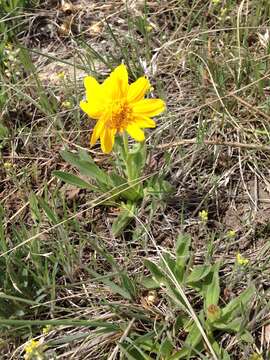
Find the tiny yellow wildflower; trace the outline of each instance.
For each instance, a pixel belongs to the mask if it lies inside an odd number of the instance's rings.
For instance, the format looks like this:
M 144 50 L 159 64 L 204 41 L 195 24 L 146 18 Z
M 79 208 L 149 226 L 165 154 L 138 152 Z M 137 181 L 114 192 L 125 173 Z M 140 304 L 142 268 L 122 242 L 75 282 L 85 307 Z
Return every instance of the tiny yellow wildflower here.
M 70 109 L 71 107 L 72 106 L 70 101 L 66 100 L 67 101 L 63 101 L 62 106 L 65 108 Z
M 38 348 L 40 344 L 38 343 L 40 342 L 33 339 L 31 339 L 27 344 L 24 349 L 24 350 L 26 353 L 30 353 L 34 351 Z
M 234 230 L 229 230 L 227 233 L 227 237 L 231 239 L 234 239 L 236 236 L 236 231 Z
M 205 210 L 203 210 L 199 212 L 199 218 L 202 222 L 206 223 L 208 220 L 208 212 Z
M 42 333 L 45 335 L 47 335 L 52 329 L 52 325 L 47 325 L 42 329 Z
M 31 339 L 24 348 L 25 353 L 24 358 L 24 360 L 40 360 L 44 359 L 44 351 L 46 350 L 47 346 L 44 344 L 43 343 L 44 339 L 41 339 L 38 341 Z
M 113 70 L 107 79 L 100 85 L 93 76 L 88 76 L 84 79 L 84 83 L 86 90 L 86 101 L 80 101 L 80 108 L 90 117 L 97 121 L 93 131 L 90 143 L 92 147 L 100 137 L 101 148 L 104 153 L 111 153 L 114 143 L 116 134 L 126 132 L 138 142 L 142 142 L 145 138 L 143 128 L 154 128 L 157 124 L 150 118 L 161 114 L 165 109 L 165 103 L 160 99 L 144 99 L 145 95 L 151 87 L 150 83 L 147 77 L 143 76 L 139 78 L 132 84 L 128 84 L 128 73 L 125 65 L 121 64 Z
M 38 354 L 38 350 L 40 346 L 40 342 L 33 339 L 31 339 L 25 347 L 24 349 L 25 353 L 24 358 L 26 360 L 30 359 L 37 354 Z
M 4 168 L 8 171 L 12 169 L 13 165 L 13 164 L 9 162 L 5 162 L 4 164 Z
M 263 360 L 263 358 L 260 354 L 256 353 L 253 353 L 249 359 L 250 360 Z
M 212 3 L 215 5 L 219 4 L 221 0 L 212 0 Z
M 65 77 L 65 71 L 62 71 L 58 73 L 57 76 L 59 79 L 63 80 Z
M 248 264 L 249 262 L 249 260 L 245 258 L 238 252 L 236 256 L 236 258 L 238 265 L 244 266 Z
M 227 12 L 227 8 L 222 8 L 220 12 L 220 15 L 222 19 L 226 14 Z
M 10 42 L 6 43 L 5 47 L 6 48 L 4 49 L 9 51 L 13 49 L 13 47 L 12 43 L 8 43 Z

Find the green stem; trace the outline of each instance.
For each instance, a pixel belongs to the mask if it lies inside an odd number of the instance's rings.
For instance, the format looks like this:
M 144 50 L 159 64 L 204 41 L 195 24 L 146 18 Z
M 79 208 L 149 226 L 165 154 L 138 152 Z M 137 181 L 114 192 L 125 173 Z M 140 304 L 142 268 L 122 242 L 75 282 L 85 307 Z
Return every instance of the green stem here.
M 128 136 L 126 132 L 124 132 L 123 137 L 123 142 L 125 154 L 125 161 L 127 176 L 128 182 L 132 181 L 133 180 L 131 175 L 132 173 L 129 164 L 129 151 L 128 140 Z
M 126 132 L 124 132 L 123 135 L 123 141 L 124 147 L 126 158 L 127 158 L 129 153 L 128 140 L 128 136 Z

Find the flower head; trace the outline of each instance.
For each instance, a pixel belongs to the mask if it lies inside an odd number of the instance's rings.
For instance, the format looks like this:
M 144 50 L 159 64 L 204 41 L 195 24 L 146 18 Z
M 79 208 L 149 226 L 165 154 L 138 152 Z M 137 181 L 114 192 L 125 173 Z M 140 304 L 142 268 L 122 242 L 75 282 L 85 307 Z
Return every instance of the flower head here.
M 248 264 L 249 262 L 249 260 L 245 258 L 238 252 L 236 256 L 236 260 L 238 264 L 238 265 L 242 265 L 244 266 Z
M 8 171 L 12 169 L 13 165 L 13 164 L 9 162 L 5 162 L 4 164 L 4 168 Z
M 220 307 L 214 304 L 210 304 L 207 309 L 207 318 L 212 322 L 213 322 L 219 319 L 221 315 L 221 311 Z
M 234 239 L 236 236 L 236 231 L 234 230 L 228 230 L 226 235 L 228 235 L 226 236 L 230 239 Z
M 41 344 L 40 343 L 40 342 L 33 339 L 31 339 L 24 348 L 25 353 L 24 358 L 25 360 L 29 360 L 40 355 L 40 352 L 39 352 Z
M 57 77 L 62 80 L 64 79 L 66 74 L 65 75 L 65 71 L 59 71 L 61 72 L 57 73 Z
M 69 109 L 73 106 L 72 105 L 70 101 L 66 100 L 64 102 L 63 100 L 62 107 Z
M 31 339 L 27 344 L 24 349 L 24 350 L 26 353 L 30 353 L 36 350 L 39 346 L 39 341 L 37 341 L 33 339 Z
M 208 212 L 205 210 L 203 210 L 199 212 L 199 219 L 204 223 L 206 223 L 208 220 Z
M 80 101 L 80 108 L 90 117 L 97 120 L 96 124 L 94 128 L 90 143 L 92 147 L 100 137 L 101 146 L 103 153 L 110 153 L 113 147 L 116 133 L 123 133 L 125 130 L 131 137 L 140 142 L 145 139 L 143 128 L 153 128 L 157 125 L 151 117 L 158 115 L 165 110 L 165 103 L 160 99 L 144 99 L 145 95 L 151 86 L 149 80 L 144 76 L 139 78 L 133 83 L 129 85 L 128 80 L 128 74 L 125 64 L 120 64 L 101 85 L 94 78 L 88 75 L 84 80 L 84 84 L 86 89 L 86 101 Z
M 46 335 L 52 330 L 52 325 L 45 325 L 47 326 L 43 327 L 42 332 L 45 336 Z

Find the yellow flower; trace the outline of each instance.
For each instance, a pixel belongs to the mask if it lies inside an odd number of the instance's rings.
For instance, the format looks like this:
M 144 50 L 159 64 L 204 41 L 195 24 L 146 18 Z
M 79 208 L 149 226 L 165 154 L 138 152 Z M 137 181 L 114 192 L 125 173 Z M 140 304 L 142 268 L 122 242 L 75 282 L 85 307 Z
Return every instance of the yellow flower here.
M 13 165 L 13 164 L 9 162 L 5 162 L 4 164 L 4 168 L 7 170 L 8 170 L 12 169 Z
M 207 222 L 208 220 L 208 212 L 205 210 L 203 210 L 199 212 L 199 217 L 202 222 Z
M 37 341 L 33 339 L 31 339 L 25 347 L 24 350 L 27 353 L 31 353 L 36 350 L 39 346 L 39 341 Z
M 25 353 L 24 358 L 26 360 L 40 360 L 44 359 L 44 351 L 46 350 L 47 346 L 43 343 L 43 339 L 41 339 L 38 341 L 31 339 L 24 348 Z
M 263 360 L 263 358 L 260 354 L 256 353 L 254 353 L 254 355 L 253 353 L 249 359 L 250 360 Z
M 10 43 L 6 43 L 5 48 L 5 50 L 9 51 L 13 49 L 13 45 Z
M 158 115 L 165 110 L 165 103 L 160 99 L 144 99 L 145 95 L 150 88 L 150 82 L 145 76 L 141 77 L 131 84 L 128 84 L 128 74 L 125 64 L 120 64 L 101 85 L 94 78 L 88 75 L 84 80 L 84 84 L 86 89 L 86 101 L 80 101 L 80 108 L 90 117 L 97 120 L 96 124 L 94 128 L 90 143 L 92 147 L 100 137 L 101 148 L 104 153 L 110 153 L 113 147 L 116 133 L 123 133 L 125 130 L 131 137 L 140 142 L 145 139 L 143 128 L 153 128 L 157 125 L 151 117 Z
M 52 330 L 52 325 L 45 325 L 47 326 L 43 327 L 42 332 L 45 336 L 46 335 Z
M 57 76 L 59 79 L 63 80 L 65 77 L 65 71 L 62 71 L 58 73 Z
M 31 359 L 33 355 L 36 355 L 40 346 L 40 342 L 33 339 L 31 339 L 25 347 L 24 349 L 25 353 L 24 358 L 26 360 Z
M 234 230 L 229 230 L 227 233 L 227 237 L 231 239 L 235 238 L 236 236 L 236 231 Z
M 63 101 L 62 106 L 65 108 L 70 109 L 72 106 L 71 102 L 67 100 L 65 101 Z
M 245 258 L 238 252 L 236 256 L 237 263 L 240 265 L 247 265 L 249 262 L 249 260 Z
M 224 17 L 227 11 L 227 8 L 222 8 L 220 12 L 221 18 Z

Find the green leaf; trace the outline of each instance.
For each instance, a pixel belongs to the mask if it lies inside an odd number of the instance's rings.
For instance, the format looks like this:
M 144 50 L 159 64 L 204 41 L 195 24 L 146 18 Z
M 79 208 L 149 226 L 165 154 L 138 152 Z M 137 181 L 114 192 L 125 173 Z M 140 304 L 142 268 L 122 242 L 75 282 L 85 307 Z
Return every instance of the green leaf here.
M 245 330 L 244 333 L 243 332 L 240 336 L 240 339 L 245 342 L 250 344 L 254 344 L 254 339 L 252 335 L 249 331 Z
M 1 123 L 0 124 L 0 141 L 5 140 L 3 139 L 7 138 L 8 134 L 8 128 Z
M 191 238 L 189 235 L 185 234 L 181 234 L 177 236 L 176 249 L 176 266 L 175 271 L 177 279 L 179 282 L 183 282 L 185 272 L 186 268 L 186 264 L 188 260 L 190 257 L 190 252 Z
M 241 304 L 244 309 L 249 302 L 252 296 L 256 295 L 256 289 L 254 285 L 253 284 L 250 286 L 243 292 L 237 297 L 229 302 L 222 310 L 222 315 L 221 320 L 226 323 L 232 319 L 236 316 L 241 313 Z
M 175 261 L 169 253 L 165 253 L 163 256 L 162 260 L 162 264 L 165 271 L 166 272 L 168 268 L 169 266 L 169 268 L 174 275 L 175 273 L 175 265 L 176 265 Z
M 162 286 L 166 286 L 167 290 L 167 293 L 175 304 L 182 309 L 186 309 L 186 306 L 184 301 L 181 295 L 175 285 L 170 278 L 170 277 L 167 273 L 167 266 L 165 266 L 164 261 L 173 272 L 172 268 L 174 267 L 174 261 L 171 261 L 170 257 L 166 257 L 165 255 L 165 257 L 162 264 L 162 269 L 160 268 L 155 264 L 148 260 L 145 260 L 145 264 L 151 272 L 153 276 L 154 280 Z M 170 259 L 169 261 L 167 260 Z
M 132 297 L 129 292 L 125 289 L 116 284 L 112 281 L 107 278 L 101 278 L 100 275 L 93 270 L 92 269 L 88 269 L 86 270 L 101 282 L 105 285 L 111 289 L 112 293 L 121 295 L 124 298 L 128 300 L 132 300 Z
M 115 236 L 119 236 L 124 230 L 133 218 L 134 218 L 135 214 L 136 208 L 134 204 L 123 206 L 118 216 L 113 223 L 112 227 L 112 231 L 114 235 Z
M 227 323 L 222 322 L 222 319 L 220 319 L 212 324 L 211 326 L 215 329 L 227 331 L 228 332 L 237 333 L 240 331 L 242 324 L 243 319 L 238 317 Z
M 156 198 L 160 200 L 164 200 L 166 195 L 167 197 L 168 195 L 168 194 L 172 193 L 174 189 L 172 185 L 167 181 L 163 179 L 161 175 L 157 175 L 153 177 L 147 182 L 147 186 L 145 188 L 145 193 L 155 197 Z
M 75 175 L 66 172 L 60 171 L 53 171 L 53 175 L 57 177 L 66 183 L 77 187 L 82 189 L 86 189 L 97 190 L 97 188 L 85 181 L 79 177 Z
M 189 275 L 186 280 L 187 283 L 194 283 L 200 281 L 206 277 L 210 272 L 212 268 L 212 266 L 210 265 L 199 265 L 195 267 L 194 268 Z
M 128 360 L 153 360 L 153 359 L 136 346 L 133 347 L 125 343 L 119 343 L 118 345 L 121 350 L 121 352 L 125 355 Z
M 39 196 L 38 201 L 39 205 L 41 206 L 44 211 L 45 211 L 46 215 L 51 222 L 55 225 L 59 223 L 59 219 L 56 213 L 54 213 L 52 209 L 49 206 L 45 200 L 40 197 Z
M 201 351 L 203 347 L 202 336 L 196 324 L 193 321 L 193 324 L 189 333 L 185 341 L 182 349 L 177 353 L 177 357 L 171 359 L 179 360 L 182 359 L 189 359 L 194 352 L 195 349 L 197 353 Z
M 122 284 L 122 287 L 129 293 L 133 300 L 134 299 L 136 298 L 136 286 L 134 282 L 129 278 L 127 274 L 123 273 L 120 273 L 121 280 Z
M 145 265 L 149 270 L 152 274 L 155 281 L 161 285 L 164 285 L 164 274 L 162 270 L 154 263 L 147 259 L 144 260 Z
M 169 357 L 173 349 L 173 346 L 171 341 L 170 341 L 167 336 L 162 342 L 160 346 L 160 347 L 159 351 L 161 356 L 165 359 Z
M 29 202 L 31 214 L 34 221 L 36 221 L 40 222 L 41 220 L 41 214 L 38 205 L 38 199 L 36 195 L 32 192 L 29 196 Z
M 114 191 L 117 193 L 119 193 L 121 191 L 121 194 L 117 195 L 124 199 L 129 200 L 133 202 L 138 200 L 142 197 L 132 186 L 130 187 L 126 179 L 125 179 L 114 172 L 113 171 L 110 175 L 114 186 L 118 188 Z M 126 187 L 126 190 L 122 191 L 121 190 L 121 189 L 125 189 Z
M 187 327 L 190 320 L 190 318 L 185 314 L 187 313 L 182 312 L 178 315 L 177 315 L 174 321 L 173 329 L 174 333 L 178 333 Z
M 97 181 L 102 191 L 106 191 L 110 189 L 109 184 L 110 186 L 111 182 L 109 176 L 96 165 L 93 161 L 89 160 L 84 160 L 80 159 L 78 155 L 70 152 L 66 150 L 64 150 L 60 152 L 60 153 L 63 159 L 70 164 L 74 166 L 79 170 L 81 174 L 93 179 Z
M 89 152 L 88 152 L 84 149 L 80 149 L 79 147 L 78 154 L 79 158 L 82 160 L 95 164 L 95 163 L 92 157 Z
M 206 285 L 205 296 L 205 309 L 206 309 L 211 305 L 218 305 L 220 293 L 219 273 L 219 265 L 218 263 L 212 266 L 212 277 L 211 281 L 209 285 Z
M 142 285 L 144 287 L 149 290 L 156 289 L 157 289 L 161 286 L 151 277 L 150 276 L 146 277 L 143 277 L 143 278 L 139 280 L 138 284 Z
M 214 351 L 217 356 L 218 359 L 223 360 L 230 360 L 230 357 L 227 351 L 220 346 L 220 344 L 213 339 L 212 336 L 209 336 L 208 338 Z
M 222 358 L 220 359 L 225 360 L 231 360 L 231 358 L 228 352 L 224 349 L 223 348 L 222 354 Z
M 180 263 L 181 260 L 186 260 L 186 256 L 187 258 L 190 254 L 191 239 L 190 235 L 186 234 L 179 234 L 177 238 L 176 245 L 176 253 L 177 259 Z M 185 261 L 184 262 L 185 264 Z

